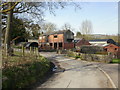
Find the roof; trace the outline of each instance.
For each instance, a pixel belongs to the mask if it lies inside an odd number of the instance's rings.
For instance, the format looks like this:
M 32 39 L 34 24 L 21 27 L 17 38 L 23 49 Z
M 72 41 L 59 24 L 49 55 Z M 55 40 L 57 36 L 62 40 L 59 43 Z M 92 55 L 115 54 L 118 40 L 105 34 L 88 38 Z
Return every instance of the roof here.
M 95 42 L 98 41 L 107 41 L 111 39 L 96 39 L 94 40 L 88 40 L 91 41 Z
M 85 40 L 84 38 L 74 38 L 73 42 L 77 43 L 78 42 L 84 39 Z
M 60 31 L 55 31 L 51 33 L 47 33 L 43 35 L 47 35 L 58 34 L 63 34 L 67 32 L 68 31 L 72 32 L 74 34 L 72 31 L 68 30 L 58 30 Z

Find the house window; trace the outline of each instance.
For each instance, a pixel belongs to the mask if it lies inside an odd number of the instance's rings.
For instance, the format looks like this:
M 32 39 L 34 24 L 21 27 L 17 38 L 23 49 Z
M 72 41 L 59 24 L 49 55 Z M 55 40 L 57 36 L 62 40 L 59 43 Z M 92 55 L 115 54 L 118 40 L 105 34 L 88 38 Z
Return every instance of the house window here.
M 72 39 L 67 39 L 68 42 L 72 42 Z
M 54 38 L 57 38 L 57 35 L 55 35 Z

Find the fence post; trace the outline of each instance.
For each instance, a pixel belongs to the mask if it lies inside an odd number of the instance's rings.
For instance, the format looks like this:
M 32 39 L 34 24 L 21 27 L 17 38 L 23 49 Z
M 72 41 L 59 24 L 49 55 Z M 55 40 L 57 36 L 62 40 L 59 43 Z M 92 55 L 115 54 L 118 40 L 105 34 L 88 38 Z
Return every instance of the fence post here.
M 24 56 L 25 51 L 24 50 L 24 46 L 22 46 L 22 56 Z
M 38 48 L 36 46 L 35 52 L 36 50 L 36 54 L 38 57 Z
M 32 48 L 32 47 L 30 47 L 30 54 L 31 56 Z

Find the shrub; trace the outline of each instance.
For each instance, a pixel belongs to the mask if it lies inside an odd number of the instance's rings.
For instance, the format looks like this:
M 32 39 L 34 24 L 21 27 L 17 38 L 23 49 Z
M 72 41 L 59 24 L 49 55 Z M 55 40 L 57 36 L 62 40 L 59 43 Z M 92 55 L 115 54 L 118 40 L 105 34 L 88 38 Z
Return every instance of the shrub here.
M 77 55 L 76 54 L 75 59 L 81 58 L 81 56 Z
M 114 59 L 109 63 L 120 63 L 120 59 Z
M 3 87 L 5 88 L 9 88 L 13 89 L 18 88 L 24 88 L 24 87 L 36 82 L 36 81 L 41 80 L 44 75 L 49 69 L 50 67 L 48 61 L 44 61 L 43 63 L 43 61 L 39 62 L 37 61 L 36 63 L 36 61 L 32 63 L 23 64 L 18 66 L 14 66 L 7 68 L 3 69 L 3 73 L 4 77 L 7 77 L 7 80 L 4 80 L 3 83 Z
M 98 46 L 94 46 L 85 45 L 81 46 L 80 52 L 83 53 L 92 54 L 96 54 L 94 53 L 99 52 L 103 51 L 103 48 Z

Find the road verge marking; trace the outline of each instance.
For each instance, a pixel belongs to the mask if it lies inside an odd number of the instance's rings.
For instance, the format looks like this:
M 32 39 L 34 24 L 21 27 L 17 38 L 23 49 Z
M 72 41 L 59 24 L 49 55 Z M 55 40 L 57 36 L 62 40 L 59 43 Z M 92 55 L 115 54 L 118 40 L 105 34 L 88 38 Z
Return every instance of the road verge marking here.
M 104 70 L 99 67 L 97 68 L 101 71 L 102 71 L 109 80 L 113 88 L 117 88 L 114 83 L 110 77 Z

